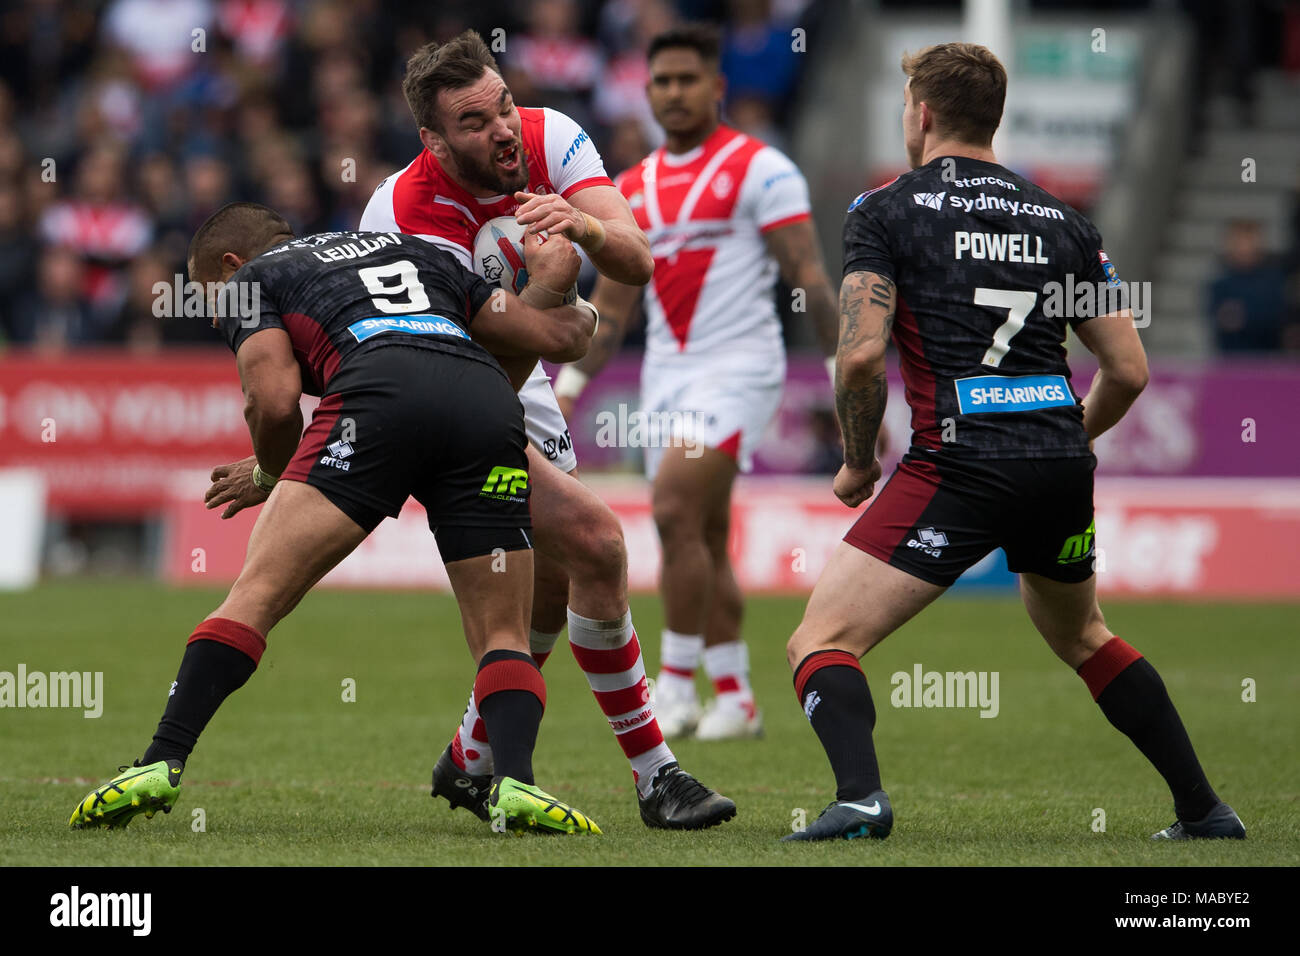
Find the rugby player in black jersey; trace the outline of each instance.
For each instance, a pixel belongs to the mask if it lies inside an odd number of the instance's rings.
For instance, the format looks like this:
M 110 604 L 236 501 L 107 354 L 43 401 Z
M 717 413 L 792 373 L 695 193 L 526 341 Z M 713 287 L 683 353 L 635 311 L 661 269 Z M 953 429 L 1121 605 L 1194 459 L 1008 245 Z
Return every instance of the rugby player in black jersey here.
M 503 290 L 494 290 L 445 251 L 416 237 L 391 233 L 326 233 L 295 239 L 284 217 L 256 203 L 234 203 L 216 212 L 196 233 L 189 252 L 190 278 L 203 284 L 225 282 L 226 301 L 259 303 L 248 315 L 217 308 L 221 329 L 236 355 L 257 464 L 252 483 L 232 497 L 230 512 L 266 500 L 250 536 L 244 567 L 227 597 L 191 634 L 153 741 L 136 764 L 83 798 L 70 819 L 71 826 L 124 826 L 137 814 L 171 810 L 186 761 L 221 702 L 249 679 L 260 660 L 270 631 L 325 574 L 351 553 L 386 516 L 396 516 L 409 495 L 424 505 L 459 606 L 466 639 L 478 667 L 475 692 L 497 756 L 489 804 L 493 828 L 599 833 L 593 821 L 534 786 L 532 756 L 545 701 L 545 684 L 528 648 L 533 576 L 523 413 L 513 385 L 493 354 L 572 361 L 584 355 L 595 326 L 594 310 L 581 304 L 542 310 Z M 524 243 L 530 278 L 551 288 L 568 288 L 577 277 L 579 258 L 566 237 Z M 322 397 L 305 432 L 298 401 L 303 391 Z
M 1154 838 L 1245 837 L 1242 821 L 1212 790 L 1158 673 L 1140 653 L 1108 629 L 1095 597 L 1092 440 L 1118 422 L 1148 382 L 1146 358 L 1121 283 L 1092 223 L 1038 187 L 998 164 L 990 145 L 1003 110 L 1007 73 L 987 48 L 948 42 L 904 57 L 904 135 L 911 172 L 854 200 L 846 217 L 835 401 L 845 444 L 845 463 L 833 482 L 836 495 L 851 508 L 869 499 L 882 472 L 874 450 L 886 399 L 885 348 L 893 332 L 912 416 L 913 444 L 886 486 L 845 536 L 819 580 L 787 649 L 799 701 L 829 757 L 837 782 L 836 799 L 812 825 L 785 840 L 886 837 L 894 821 L 873 746 L 874 704 L 858 659 L 939 596 L 961 573 L 996 548 L 1004 548 L 1031 620 L 1053 651 L 1080 675 L 1108 720 L 1130 738 L 1170 785 L 1177 820 Z M 1067 321 L 1101 366 L 1085 397 L 1073 393 L 1064 348 Z

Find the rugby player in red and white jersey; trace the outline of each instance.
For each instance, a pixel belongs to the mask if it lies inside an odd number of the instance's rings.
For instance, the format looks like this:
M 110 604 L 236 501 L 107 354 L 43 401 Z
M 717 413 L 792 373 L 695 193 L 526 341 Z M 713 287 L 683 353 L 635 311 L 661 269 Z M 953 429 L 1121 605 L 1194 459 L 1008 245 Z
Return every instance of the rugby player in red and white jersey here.
M 747 650 L 741 638 L 742 599 L 727 551 L 731 493 L 736 472 L 749 470 L 752 456 L 779 405 L 786 369 L 782 332 L 773 296 L 778 270 L 811 317 L 825 354 L 834 355 L 838 313 L 814 231 L 806 181 L 783 153 L 719 121 L 725 82 L 719 71 L 719 40 L 712 28 L 692 23 L 655 36 L 649 47 L 648 99 L 667 142 L 616 181 L 652 244 L 655 272 L 644 291 L 647 343 L 641 381 L 643 425 L 651 439 L 646 450 L 647 475 L 653 481 L 653 512 L 663 549 L 661 587 L 666 612 L 659 674 L 655 687 L 656 711 L 665 734 L 720 739 L 759 735 L 762 726 L 748 678 Z M 560 371 L 555 388 L 566 414 L 586 383 L 618 347 L 642 290 L 609 278 L 600 278 L 592 297 L 604 319 L 585 359 Z M 693 678 L 701 657 L 717 697 L 701 712 Z
M 563 234 L 585 250 L 597 271 L 625 283 L 645 284 L 653 268 L 649 246 L 623 197 L 613 185 L 588 134 L 570 118 L 553 110 L 516 107 L 490 51 L 476 32 L 468 31 L 446 43 L 425 45 L 409 59 L 403 88 L 425 148 L 406 168 L 380 183 L 361 218 L 361 229 L 414 234 L 444 248 L 470 268 L 475 235 L 490 218 L 511 214 L 532 233 Z M 574 477 L 576 462 L 569 434 L 544 371 L 538 366 L 518 394 L 525 410 L 536 565 L 530 644 L 539 665 L 550 653 L 567 621 L 571 648 L 633 769 L 643 822 L 652 827 L 699 830 L 732 818 L 735 803 L 707 788 L 680 769 L 655 719 L 639 643 L 631 622 L 627 599 L 626 551 L 619 522 L 608 506 Z M 433 792 L 484 817 L 493 764 L 490 742 L 472 694 L 461 725 L 433 772 Z M 520 296 L 541 307 L 558 305 L 563 295 L 533 283 Z

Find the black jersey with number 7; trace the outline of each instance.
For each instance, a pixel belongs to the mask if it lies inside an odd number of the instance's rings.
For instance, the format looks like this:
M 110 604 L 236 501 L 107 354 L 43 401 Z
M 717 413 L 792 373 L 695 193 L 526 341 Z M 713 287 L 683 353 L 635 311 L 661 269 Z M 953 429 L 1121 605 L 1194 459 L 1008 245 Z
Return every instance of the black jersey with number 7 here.
M 1000 165 L 962 157 L 940 157 L 858 197 L 849 208 L 843 231 L 843 273 L 873 272 L 895 282 L 896 314 L 893 331 L 912 415 L 913 451 L 941 450 L 978 458 L 1078 458 L 1090 454 L 1078 398 L 1071 385 L 1064 345 L 1067 327 L 1128 306 L 1124 289 L 1102 247 L 1099 233 L 1086 218 L 1037 186 Z

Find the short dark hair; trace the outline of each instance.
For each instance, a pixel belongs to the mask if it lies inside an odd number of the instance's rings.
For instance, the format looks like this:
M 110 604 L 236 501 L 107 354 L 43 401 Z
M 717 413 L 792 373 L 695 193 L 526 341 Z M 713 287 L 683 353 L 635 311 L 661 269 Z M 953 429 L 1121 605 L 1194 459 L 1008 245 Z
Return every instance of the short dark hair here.
M 187 259 L 191 279 L 197 281 L 213 281 L 220 275 L 220 261 L 226 252 L 233 252 L 242 259 L 251 259 L 265 251 L 280 239 L 294 236 L 292 227 L 279 213 L 261 204 L 249 202 L 234 202 L 224 206 L 214 213 L 199 227 L 190 243 Z
M 493 55 L 479 34 L 473 30 L 467 30 L 441 45 L 432 42 L 420 48 L 408 59 L 402 89 L 409 107 L 419 127 L 442 133 L 442 127 L 438 117 L 437 101 L 441 90 L 463 88 L 476 82 L 486 70 L 501 73 Z
M 903 72 L 909 77 L 913 101 L 926 103 L 936 116 L 936 122 L 942 131 L 962 142 L 978 146 L 989 146 L 1002 118 L 1007 86 L 1007 73 L 997 57 L 985 47 L 976 44 L 950 42 L 927 47 L 914 54 L 904 53 L 901 62 Z
M 721 38 L 718 29 L 710 24 L 699 22 L 688 22 L 671 28 L 658 34 L 651 40 L 647 50 L 647 62 L 664 49 L 684 48 L 696 51 L 705 62 L 716 65 L 720 63 L 721 47 Z

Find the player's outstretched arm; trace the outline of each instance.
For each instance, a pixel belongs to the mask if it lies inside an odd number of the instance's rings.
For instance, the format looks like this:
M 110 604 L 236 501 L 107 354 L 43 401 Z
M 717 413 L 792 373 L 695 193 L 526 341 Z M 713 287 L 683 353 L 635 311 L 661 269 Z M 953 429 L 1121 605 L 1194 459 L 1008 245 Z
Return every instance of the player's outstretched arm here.
M 579 361 L 560 370 L 554 384 L 554 390 L 563 415 L 567 419 L 572 413 L 574 404 L 590 379 L 597 375 L 619 349 L 632 321 L 636 318 L 642 290 L 637 285 L 633 287 L 601 275 L 591 295 L 591 302 L 600 315 L 600 323 L 585 357 Z
M 651 279 L 654 267 L 649 241 L 637 224 L 626 199 L 615 186 L 595 185 L 579 190 L 568 200 L 557 194 L 516 193 L 515 198 L 523 205 L 515 212 L 516 221 L 529 227 L 531 233 L 543 231 L 563 234 L 582 247 L 600 274 L 630 285 L 643 286 Z
M 1147 359 L 1130 310 L 1126 309 L 1080 323 L 1075 330 L 1081 342 L 1098 359 L 1099 367 L 1089 391 L 1083 400 L 1083 421 L 1089 440 L 1093 440 L 1118 423 L 1145 387 L 1149 377 Z
M 870 497 L 882 469 L 874 453 L 887 399 L 885 352 L 896 309 L 895 285 L 891 279 L 872 272 L 858 271 L 846 276 L 841 286 L 839 305 L 840 327 L 836 361 L 836 407 L 844 442 L 845 464 L 835 479 L 835 493 L 848 507 L 855 507 Z
M 764 232 L 765 246 L 778 264 L 782 280 L 794 291 L 802 292 L 805 307 L 824 355 L 829 358 L 836 356 L 839 325 L 834 293 L 826 273 L 824 261 L 812 220 L 806 219 Z

